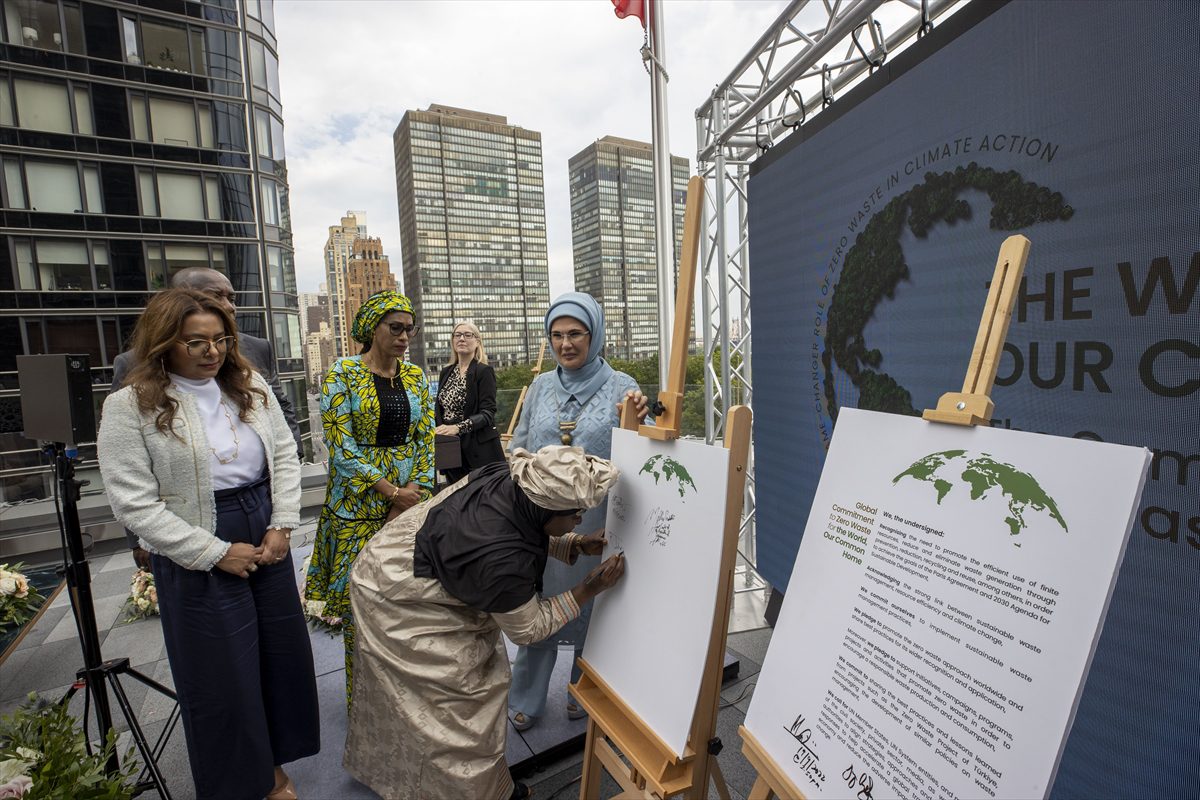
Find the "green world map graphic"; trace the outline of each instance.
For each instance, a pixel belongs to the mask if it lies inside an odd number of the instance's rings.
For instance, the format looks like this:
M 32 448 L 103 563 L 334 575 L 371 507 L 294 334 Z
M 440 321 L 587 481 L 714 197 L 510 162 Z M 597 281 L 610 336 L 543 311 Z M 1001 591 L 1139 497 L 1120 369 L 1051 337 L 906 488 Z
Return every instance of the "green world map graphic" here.
M 647 473 L 654 477 L 656 484 L 663 483 L 674 483 L 680 497 L 684 497 L 687 490 L 697 491 L 694 481 L 684 466 L 672 458 L 659 454 L 648 459 L 640 470 L 638 474 Z
M 996 461 L 987 452 L 973 457 L 964 450 L 948 450 L 927 455 L 915 462 L 893 479 L 893 486 L 906 477 L 931 484 L 936 491 L 938 505 L 956 486 L 956 478 L 970 487 L 970 500 L 975 501 L 985 498 L 990 490 L 997 489 L 1007 498 L 1009 514 L 1004 520 L 1014 537 L 1027 528 L 1025 513 L 1028 509 L 1047 512 L 1066 532 L 1068 528 L 1055 503 L 1034 477 L 1010 464 Z

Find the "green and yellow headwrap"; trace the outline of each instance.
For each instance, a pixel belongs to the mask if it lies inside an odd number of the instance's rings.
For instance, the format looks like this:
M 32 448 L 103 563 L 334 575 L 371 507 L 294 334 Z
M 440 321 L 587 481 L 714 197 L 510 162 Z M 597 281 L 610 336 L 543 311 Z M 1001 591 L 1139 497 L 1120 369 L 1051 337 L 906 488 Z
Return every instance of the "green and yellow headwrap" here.
M 365 301 L 356 314 L 352 329 L 352 338 L 362 344 L 369 344 L 373 339 L 375 329 L 386 314 L 398 311 L 413 314 L 413 308 L 409 299 L 404 295 L 395 291 L 386 290 L 373 294 Z

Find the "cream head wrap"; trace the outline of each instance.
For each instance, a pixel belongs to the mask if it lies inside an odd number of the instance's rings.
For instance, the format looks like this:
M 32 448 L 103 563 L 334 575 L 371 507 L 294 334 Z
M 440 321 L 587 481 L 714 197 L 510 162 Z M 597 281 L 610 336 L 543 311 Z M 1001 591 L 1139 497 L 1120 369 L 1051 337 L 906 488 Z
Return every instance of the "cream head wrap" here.
M 581 447 L 546 446 L 535 454 L 519 447 L 511 453 L 510 471 L 517 484 L 535 505 L 548 510 L 588 509 L 599 505 L 608 491 L 616 482 L 620 473 L 611 461 L 586 454 Z

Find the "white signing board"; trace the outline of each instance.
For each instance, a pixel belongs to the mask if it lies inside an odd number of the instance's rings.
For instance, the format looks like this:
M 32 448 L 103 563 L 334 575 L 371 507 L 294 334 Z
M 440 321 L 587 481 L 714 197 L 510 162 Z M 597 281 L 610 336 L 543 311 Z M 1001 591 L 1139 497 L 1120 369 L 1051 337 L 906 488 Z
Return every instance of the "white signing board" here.
M 807 798 L 1036 798 L 1048 796 L 1099 635 L 1150 463 L 1146 449 L 989 428 L 928 423 L 913 417 L 842 409 L 780 614 L 745 725 Z
M 616 487 L 610 492 L 606 528 L 607 546 L 604 557 L 624 551 L 627 565 L 622 581 L 596 598 L 583 657 L 674 753 L 682 756 L 693 719 L 712 629 L 719 578 L 729 464 L 729 450 L 695 441 L 656 441 L 622 429 L 613 430 L 612 459 L 622 473 Z

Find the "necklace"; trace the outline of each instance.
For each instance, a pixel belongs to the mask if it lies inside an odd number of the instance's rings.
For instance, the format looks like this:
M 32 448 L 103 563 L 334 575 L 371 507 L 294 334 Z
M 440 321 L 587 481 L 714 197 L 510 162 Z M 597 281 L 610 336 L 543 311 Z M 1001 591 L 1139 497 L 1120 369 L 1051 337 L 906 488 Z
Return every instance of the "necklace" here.
M 389 382 L 390 388 L 395 389 L 394 381 L 399 372 L 400 366 L 400 359 L 397 359 L 395 372 L 390 377 L 382 374 L 368 364 L 368 369 L 376 376 Z
M 573 421 L 567 422 L 560 420 L 559 423 L 559 427 L 561 434 L 560 439 L 563 445 L 571 445 L 573 441 L 573 437 L 572 432 L 575 428 L 577 423 Z
M 560 433 L 560 440 L 562 444 L 568 446 L 573 443 L 573 432 L 576 428 L 578 423 L 576 419 L 570 420 L 562 420 L 562 409 L 574 400 L 572 398 L 560 405 L 557 411 L 558 426 Z
M 226 404 L 223 397 L 219 402 L 221 408 L 225 416 L 234 441 L 234 447 L 233 454 L 227 458 L 222 457 L 215 448 L 210 447 L 211 452 L 221 465 L 229 464 L 238 459 L 240 448 L 240 441 L 232 417 Z

